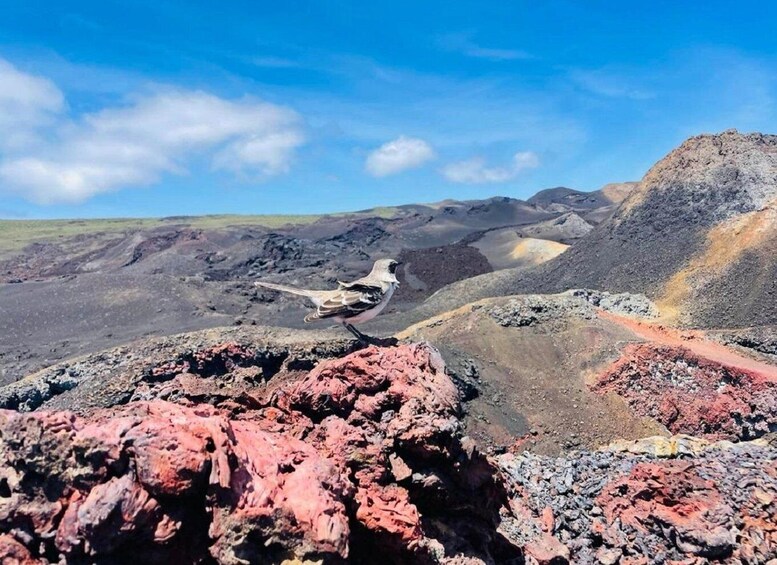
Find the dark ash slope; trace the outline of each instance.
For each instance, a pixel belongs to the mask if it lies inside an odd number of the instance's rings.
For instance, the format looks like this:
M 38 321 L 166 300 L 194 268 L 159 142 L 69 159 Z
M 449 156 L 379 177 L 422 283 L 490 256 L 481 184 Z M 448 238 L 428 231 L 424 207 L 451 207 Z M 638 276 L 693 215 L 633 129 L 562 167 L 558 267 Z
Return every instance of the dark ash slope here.
M 743 134 L 730 130 L 718 135 L 701 135 L 689 139 L 654 166 L 616 212 L 566 252 L 533 270 L 519 269 L 501 271 L 462 281 L 442 290 L 425 304 L 423 314 L 446 310 L 479 298 L 533 292 L 558 292 L 572 288 L 592 288 L 616 292 L 639 292 L 659 300 L 666 296 L 670 305 L 681 310 L 681 322 L 700 327 L 741 327 L 777 322 L 777 261 L 774 250 L 777 245 L 777 227 L 773 212 L 777 197 L 777 135 Z M 686 286 L 676 304 L 671 302 L 670 290 L 681 284 Z M 721 261 L 716 246 L 721 247 L 728 259 Z

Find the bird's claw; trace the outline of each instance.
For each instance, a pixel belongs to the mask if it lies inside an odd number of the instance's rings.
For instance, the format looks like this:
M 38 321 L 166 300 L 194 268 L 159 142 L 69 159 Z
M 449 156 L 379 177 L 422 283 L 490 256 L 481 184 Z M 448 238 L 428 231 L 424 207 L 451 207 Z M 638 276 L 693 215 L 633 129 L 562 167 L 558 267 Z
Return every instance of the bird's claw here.
M 349 332 L 353 334 L 360 343 L 369 345 L 372 341 L 372 338 L 364 334 L 358 330 L 351 324 L 344 324 L 344 326 Z
M 346 329 L 355 336 L 359 344 L 364 346 L 367 345 L 374 345 L 380 347 L 392 347 L 398 345 L 398 341 L 395 337 L 384 338 L 372 337 L 365 334 L 356 329 L 352 324 L 343 324 Z

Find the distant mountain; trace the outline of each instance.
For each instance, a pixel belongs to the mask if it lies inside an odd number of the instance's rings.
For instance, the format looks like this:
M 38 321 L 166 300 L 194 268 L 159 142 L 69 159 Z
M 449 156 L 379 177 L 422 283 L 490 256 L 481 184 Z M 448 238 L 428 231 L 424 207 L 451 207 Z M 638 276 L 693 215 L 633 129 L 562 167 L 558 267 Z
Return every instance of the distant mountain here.
M 559 187 L 542 190 L 527 200 L 529 204 L 540 210 L 551 212 L 575 212 L 588 223 L 595 225 L 609 217 L 618 206 L 636 186 L 636 182 L 627 182 L 623 183 L 614 183 L 606 185 L 599 190 L 590 192 L 585 192 L 563 187 Z
M 610 183 L 604 186 L 598 191 L 609 201 L 614 204 L 619 204 L 630 195 L 630 193 L 636 189 L 639 183 L 637 182 L 624 182 L 620 183 Z
M 175 217 L 165 219 L 16 222 L 0 222 L 0 340 L 0 383 L 11 381 L 50 361 L 120 343 L 141 335 L 162 334 L 240 323 L 302 324 L 302 301 L 268 292 L 258 293 L 251 282 L 259 277 L 278 282 L 322 288 L 362 275 L 377 257 L 397 257 L 404 263 L 399 274 L 402 284 L 389 309 L 411 309 L 439 289 L 454 282 L 505 267 L 536 264 L 554 257 L 593 226 L 566 208 L 544 208 L 514 198 L 496 197 L 487 199 L 411 205 L 313 217 L 225 216 Z M 523 238 L 543 240 L 526 243 Z
M 564 187 L 556 187 L 543 190 L 531 197 L 526 201 L 535 207 L 544 208 L 554 205 L 564 206 L 571 210 L 588 210 L 622 202 L 639 183 L 633 182 L 607 184 L 597 191 L 586 192 Z
M 545 266 L 540 286 L 560 288 L 582 286 L 619 291 L 645 292 L 657 300 L 668 318 L 704 326 L 738 326 L 777 322 L 777 148 L 777 135 L 743 134 L 730 130 L 717 135 L 701 135 L 689 139 L 654 166 L 613 215 L 603 222 L 576 246 Z
M 583 287 L 616 292 L 643 292 L 659 304 L 665 321 L 705 328 L 740 328 L 777 323 L 777 140 L 777 136 L 757 133 L 743 134 L 732 129 L 716 135 L 709 134 L 692 137 L 652 167 L 636 187 L 603 188 L 615 197 L 629 193 L 617 209 L 568 250 L 534 269 L 507 269 L 465 280 L 441 290 L 416 313 L 418 317 L 429 316 L 479 298 L 537 292 L 554 292 Z M 544 203 L 569 197 L 575 201 L 574 191 L 556 189 L 537 198 Z
M 587 210 L 608 205 L 612 203 L 601 191 L 588 192 L 584 192 L 564 187 L 556 187 L 543 190 L 539 192 L 527 200 L 528 203 L 538 208 L 547 209 L 556 206 L 564 208 L 564 211 L 575 210 Z

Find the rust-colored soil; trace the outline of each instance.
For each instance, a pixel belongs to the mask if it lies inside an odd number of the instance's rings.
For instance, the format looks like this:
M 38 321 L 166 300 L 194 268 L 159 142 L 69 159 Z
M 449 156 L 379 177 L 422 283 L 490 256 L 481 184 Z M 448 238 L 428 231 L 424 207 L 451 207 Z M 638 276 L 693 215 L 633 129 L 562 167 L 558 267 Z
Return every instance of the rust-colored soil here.
M 774 249 L 774 243 L 767 243 L 777 241 L 777 202 L 772 202 L 769 206 L 761 210 L 742 215 L 717 225 L 708 232 L 704 249 L 701 254 L 693 258 L 686 267 L 676 273 L 666 284 L 662 294 L 657 301 L 662 311 L 666 312 L 664 318 L 668 321 L 674 321 L 680 318 L 688 301 L 694 298 L 694 289 L 699 288 L 704 281 L 716 278 L 746 252 L 753 251 L 757 253 Z
M 643 340 L 663 345 L 684 347 L 699 356 L 715 362 L 742 370 L 755 373 L 768 380 L 777 382 L 777 366 L 744 356 L 723 344 L 706 339 L 704 331 L 692 330 L 682 330 L 663 325 L 646 322 L 602 311 L 600 316 L 627 329 Z
M 597 379 L 592 389 L 604 392 L 613 392 L 627 401 L 635 413 L 655 419 L 675 434 L 688 434 L 709 439 L 746 440 L 758 438 L 777 428 L 777 382 L 766 379 L 760 374 L 700 357 L 685 347 L 651 344 L 629 345 L 619 360 Z

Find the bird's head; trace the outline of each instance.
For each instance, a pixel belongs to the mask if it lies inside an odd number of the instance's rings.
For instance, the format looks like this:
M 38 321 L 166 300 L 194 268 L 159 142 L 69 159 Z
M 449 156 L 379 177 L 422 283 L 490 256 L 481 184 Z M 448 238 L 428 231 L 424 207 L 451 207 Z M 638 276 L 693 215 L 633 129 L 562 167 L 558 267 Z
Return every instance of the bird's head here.
M 397 285 L 400 284 L 396 276 L 396 271 L 399 264 L 396 260 L 388 258 L 390 259 L 381 259 L 375 262 L 371 274 L 379 279 L 379 280 Z

